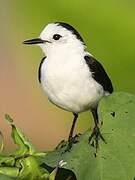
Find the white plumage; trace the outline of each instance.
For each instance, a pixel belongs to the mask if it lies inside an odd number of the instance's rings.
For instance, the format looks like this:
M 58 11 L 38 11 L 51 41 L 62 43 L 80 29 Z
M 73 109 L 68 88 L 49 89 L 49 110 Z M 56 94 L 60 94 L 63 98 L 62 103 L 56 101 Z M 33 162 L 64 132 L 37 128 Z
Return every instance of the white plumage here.
M 103 87 L 92 78 L 92 73 L 89 69 L 84 59 L 84 55 L 90 54 L 84 50 L 84 45 L 69 31 L 55 24 L 49 24 L 43 31 L 40 36 L 41 40 L 45 38 L 51 42 L 53 34 L 60 34 L 64 37 L 61 41 L 57 42 L 49 43 L 45 45 L 43 44 L 40 45 L 43 51 L 47 57 L 46 58 L 41 67 L 41 84 L 48 97 L 51 102 L 60 107 L 64 109 L 75 113 L 79 113 L 87 110 L 97 105 L 98 102 L 104 94 Z

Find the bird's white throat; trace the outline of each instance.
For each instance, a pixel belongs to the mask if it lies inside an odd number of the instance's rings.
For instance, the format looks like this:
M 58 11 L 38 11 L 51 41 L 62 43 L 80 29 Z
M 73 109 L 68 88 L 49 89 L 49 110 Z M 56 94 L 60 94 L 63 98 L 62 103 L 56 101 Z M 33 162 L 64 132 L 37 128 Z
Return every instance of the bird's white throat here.
M 75 54 L 75 53 L 77 54 L 84 53 L 85 46 L 77 39 L 73 40 L 75 39 L 70 39 L 72 40 L 67 40 L 69 41 L 65 43 L 66 40 L 60 43 L 54 42 L 53 43 L 39 44 L 39 46 L 40 46 L 42 50 L 45 55 L 46 56 L 48 57 L 58 55 L 56 56 L 61 56 L 59 57 L 63 56 L 65 57 L 70 55 L 71 54 Z

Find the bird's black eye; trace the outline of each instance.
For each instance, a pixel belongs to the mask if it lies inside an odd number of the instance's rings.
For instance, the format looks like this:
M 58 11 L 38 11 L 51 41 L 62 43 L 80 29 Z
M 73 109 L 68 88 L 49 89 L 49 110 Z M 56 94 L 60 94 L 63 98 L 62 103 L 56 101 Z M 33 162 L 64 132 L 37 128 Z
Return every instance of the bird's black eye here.
M 54 34 L 53 37 L 54 40 L 59 40 L 62 36 L 58 34 Z

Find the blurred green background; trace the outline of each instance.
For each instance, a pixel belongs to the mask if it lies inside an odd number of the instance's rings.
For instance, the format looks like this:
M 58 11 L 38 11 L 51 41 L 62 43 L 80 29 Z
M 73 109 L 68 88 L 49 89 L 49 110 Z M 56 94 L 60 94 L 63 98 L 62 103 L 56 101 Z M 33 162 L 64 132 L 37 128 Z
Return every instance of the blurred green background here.
M 21 1 L 15 0 L 0 0 L 0 84 L 0 118 L 1 130 L 4 134 L 6 147 L 6 151 L 12 150 L 14 147 L 10 137 L 10 129 L 7 124 L 3 121 L 5 113 L 9 113 L 15 120 L 15 122 L 25 133 L 29 138 L 35 147 L 42 150 L 53 148 L 60 140 L 67 137 L 71 124 L 72 114 L 59 109 L 50 103 L 40 87 L 37 78 L 38 67 L 43 55 L 39 47 L 29 47 L 22 44 L 23 40 L 31 38 L 38 37 L 41 31 L 49 22 L 62 21 L 66 22 L 72 25 L 80 32 L 86 43 L 89 51 L 102 63 L 112 79 L 114 85 L 115 91 L 126 91 L 131 93 L 135 93 L 135 85 L 134 81 L 135 71 L 135 1 L 131 0 L 101 0 L 103 1 L 96 0 L 59 0 L 55 1 L 51 0 L 25 0 Z M 90 125 L 90 113 L 88 112 L 81 115 L 78 121 L 76 131 L 81 132 L 85 131 Z

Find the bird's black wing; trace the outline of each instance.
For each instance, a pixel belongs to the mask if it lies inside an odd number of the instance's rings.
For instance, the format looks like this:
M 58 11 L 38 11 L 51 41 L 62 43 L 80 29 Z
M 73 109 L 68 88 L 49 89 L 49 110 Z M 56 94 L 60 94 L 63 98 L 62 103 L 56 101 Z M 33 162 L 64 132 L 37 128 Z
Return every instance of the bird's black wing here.
M 104 69 L 102 65 L 95 59 L 91 56 L 90 55 L 86 55 L 85 57 L 84 55 L 84 58 L 90 70 L 91 72 L 92 70 L 92 77 L 103 87 L 104 91 L 106 91 L 110 93 L 114 92 L 113 91 L 113 88 L 112 83 L 110 79 Z
M 38 79 L 41 84 L 41 67 L 46 57 L 43 57 L 40 63 L 38 71 Z

